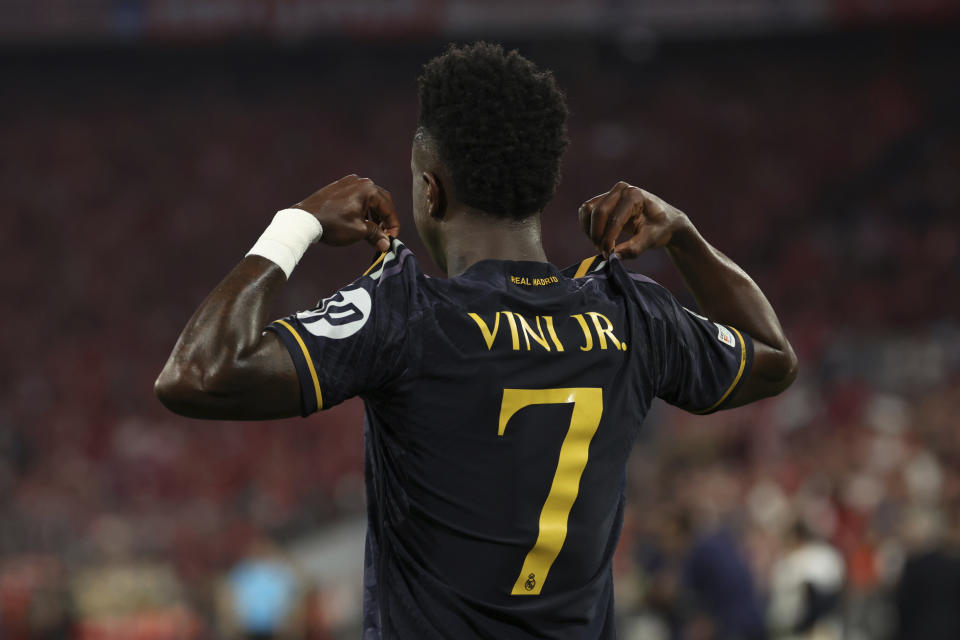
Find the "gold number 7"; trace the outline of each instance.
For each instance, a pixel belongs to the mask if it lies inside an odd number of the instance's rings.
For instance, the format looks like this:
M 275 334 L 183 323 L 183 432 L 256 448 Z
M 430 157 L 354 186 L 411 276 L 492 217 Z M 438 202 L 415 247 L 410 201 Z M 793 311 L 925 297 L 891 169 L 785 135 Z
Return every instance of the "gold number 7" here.
M 588 459 L 589 447 L 601 420 L 603 401 L 601 388 L 558 388 L 554 389 L 504 389 L 499 419 L 498 435 L 503 437 L 508 421 L 521 409 L 531 405 L 573 403 L 571 422 L 561 446 L 557 468 L 548 494 L 540 514 L 538 539 L 526 556 L 521 570 L 512 590 L 512 595 L 539 595 L 551 567 L 565 542 L 569 515 L 578 494 L 580 480 Z

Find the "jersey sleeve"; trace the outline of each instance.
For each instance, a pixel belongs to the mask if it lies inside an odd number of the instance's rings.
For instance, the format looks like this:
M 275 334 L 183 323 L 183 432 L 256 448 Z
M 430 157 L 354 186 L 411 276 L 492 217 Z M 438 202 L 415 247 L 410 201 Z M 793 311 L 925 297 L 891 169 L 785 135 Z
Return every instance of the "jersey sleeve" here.
M 751 337 L 734 327 L 714 322 L 683 307 L 668 290 L 644 278 L 635 285 L 642 290 L 643 310 L 648 315 L 652 341 L 651 350 L 652 379 L 657 381 L 657 395 L 669 403 L 691 412 L 705 414 L 722 409 L 748 375 L 753 362 L 753 342 Z
M 277 320 L 265 328 L 275 333 L 288 350 L 296 368 L 300 383 L 303 416 L 334 406 L 347 399 L 373 390 L 385 388 L 404 371 L 406 332 L 414 306 L 413 301 L 416 279 L 416 265 L 412 253 L 397 240 L 393 240 L 391 250 L 381 255 L 361 277 L 309 309 Z

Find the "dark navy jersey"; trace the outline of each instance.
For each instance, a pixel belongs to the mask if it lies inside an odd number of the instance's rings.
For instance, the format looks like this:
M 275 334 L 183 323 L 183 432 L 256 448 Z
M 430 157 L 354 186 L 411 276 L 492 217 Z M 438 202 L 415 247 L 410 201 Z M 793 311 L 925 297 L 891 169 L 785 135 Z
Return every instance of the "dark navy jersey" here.
M 411 252 L 397 240 L 360 278 L 313 308 L 269 325 L 289 349 L 299 375 L 305 415 L 359 395 L 365 403 L 365 466 L 369 514 L 364 579 L 364 640 L 501 639 L 537 638 L 591 640 L 615 638 L 611 562 L 622 525 L 626 462 L 639 428 L 655 396 L 695 413 L 720 409 L 750 371 L 753 349 L 751 339 L 732 327 L 716 324 L 683 308 L 660 284 L 629 272 L 619 260 L 595 257 L 562 272 L 548 263 L 483 260 L 453 279 L 424 276 Z

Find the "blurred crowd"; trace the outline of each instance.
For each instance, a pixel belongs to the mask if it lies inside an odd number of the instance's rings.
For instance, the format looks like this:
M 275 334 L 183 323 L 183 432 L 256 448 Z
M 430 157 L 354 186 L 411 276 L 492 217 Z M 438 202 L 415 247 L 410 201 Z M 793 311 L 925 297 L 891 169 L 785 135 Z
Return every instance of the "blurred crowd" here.
M 582 201 L 622 179 L 647 187 L 688 212 L 706 236 L 748 270 L 769 295 L 801 357 L 802 377 L 784 397 L 702 419 L 657 405 L 629 468 L 630 507 L 616 562 L 620 634 L 629 640 L 959 638 L 960 622 L 960 300 L 960 95 L 945 53 L 956 46 L 925 37 L 886 36 L 704 45 L 625 53 L 589 43 L 531 44 L 524 52 L 555 70 L 570 99 L 572 140 L 560 192 L 545 214 L 546 249 L 564 267 L 592 251 L 577 229 L 574 212 Z M 356 637 L 337 600 L 288 555 L 289 545 L 363 512 L 361 413 L 355 401 L 308 420 L 260 423 L 201 423 L 166 414 L 151 395 L 152 382 L 192 309 L 249 247 L 272 213 L 347 172 L 365 174 L 392 191 L 402 214 L 408 212 L 408 147 L 416 119 L 416 67 L 439 46 L 389 49 L 343 45 L 293 51 L 266 49 L 38 53 L 1 64 L 0 139 L 11 152 L 0 167 L 5 226 L 0 254 L 0 291 L 7 302 L 0 377 L 0 637 L 93 639 L 310 638 Z M 370 252 L 359 248 L 307 256 L 278 305 L 277 316 L 308 305 L 362 272 Z M 682 286 L 662 255 L 641 258 L 635 267 L 681 292 Z M 427 262 L 408 217 L 401 236 Z

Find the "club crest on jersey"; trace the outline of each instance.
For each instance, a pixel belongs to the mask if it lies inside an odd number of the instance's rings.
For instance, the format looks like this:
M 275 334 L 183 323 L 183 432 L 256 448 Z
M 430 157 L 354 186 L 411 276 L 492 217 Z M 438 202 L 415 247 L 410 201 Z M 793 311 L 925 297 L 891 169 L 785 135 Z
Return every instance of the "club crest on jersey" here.
M 736 340 L 732 332 L 726 327 L 718 323 L 714 323 L 718 329 L 717 339 L 721 342 L 731 347 L 736 347 Z
M 361 287 L 351 289 L 341 290 L 332 296 L 321 301 L 316 309 L 297 313 L 296 316 L 310 333 L 316 336 L 337 339 L 346 338 L 355 334 L 365 325 L 369 317 L 372 304 L 369 293 Z

